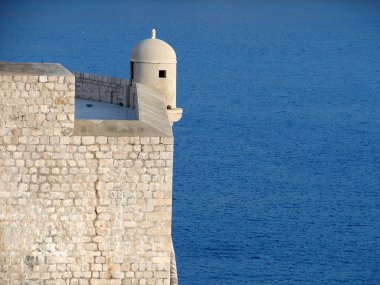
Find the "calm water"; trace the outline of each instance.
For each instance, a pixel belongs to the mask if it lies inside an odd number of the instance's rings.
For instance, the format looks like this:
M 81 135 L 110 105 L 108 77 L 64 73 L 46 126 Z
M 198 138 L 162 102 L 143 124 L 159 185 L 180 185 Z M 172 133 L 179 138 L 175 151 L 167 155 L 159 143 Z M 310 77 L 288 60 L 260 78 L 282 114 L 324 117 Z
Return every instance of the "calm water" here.
M 184 118 L 175 126 L 176 144 L 174 186 L 173 239 L 175 244 L 180 284 L 380 284 L 380 1 L 92 1 L 0 1 L 0 60 L 59 62 L 71 70 L 125 77 L 129 77 L 129 51 L 138 40 L 148 37 L 151 28 L 156 27 L 159 37 L 171 43 L 176 50 L 179 61 L 178 105 L 185 110 Z

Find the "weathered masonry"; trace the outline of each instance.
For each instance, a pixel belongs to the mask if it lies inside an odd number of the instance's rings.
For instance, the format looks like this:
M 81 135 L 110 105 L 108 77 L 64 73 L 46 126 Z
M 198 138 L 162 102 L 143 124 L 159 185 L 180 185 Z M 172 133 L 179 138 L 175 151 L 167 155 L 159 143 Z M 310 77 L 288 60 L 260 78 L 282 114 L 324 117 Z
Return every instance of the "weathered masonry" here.
M 172 205 L 173 139 L 171 124 L 181 118 L 182 110 L 175 107 L 175 54 L 169 45 L 153 37 L 138 44 L 132 51 L 131 60 L 132 76 L 130 80 L 78 73 L 74 75 L 58 64 L 26 63 L 0 63 L 0 284 L 177 284 L 175 259 L 171 235 Z M 112 117 L 117 113 L 124 118 Z

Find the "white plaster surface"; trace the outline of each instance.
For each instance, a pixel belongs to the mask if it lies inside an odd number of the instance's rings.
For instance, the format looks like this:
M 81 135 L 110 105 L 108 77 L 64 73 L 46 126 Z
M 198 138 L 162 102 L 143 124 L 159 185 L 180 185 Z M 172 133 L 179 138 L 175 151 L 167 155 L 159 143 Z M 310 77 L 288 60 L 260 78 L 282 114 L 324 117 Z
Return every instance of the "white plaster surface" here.
M 150 39 L 146 39 L 140 42 L 132 48 L 130 57 L 132 62 L 147 63 L 175 63 L 177 62 L 176 58 L 176 54 L 173 48 L 169 44 L 162 40 L 154 38 Z
M 135 120 L 136 116 L 135 114 L 135 110 L 118 105 L 90 100 L 81 99 L 75 98 L 75 119 L 80 120 Z

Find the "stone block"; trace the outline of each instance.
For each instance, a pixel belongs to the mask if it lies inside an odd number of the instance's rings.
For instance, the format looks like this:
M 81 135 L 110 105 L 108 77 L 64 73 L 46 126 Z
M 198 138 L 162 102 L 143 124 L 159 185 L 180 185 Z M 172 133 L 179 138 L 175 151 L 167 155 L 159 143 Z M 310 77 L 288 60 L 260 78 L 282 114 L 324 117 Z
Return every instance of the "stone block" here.
M 47 76 L 39 76 L 38 81 L 42 83 L 43 83 L 47 82 L 47 78 L 48 80 Z
M 95 143 L 95 137 L 91 136 L 83 136 L 82 139 L 82 144 L 85 145 L 91 145 Z

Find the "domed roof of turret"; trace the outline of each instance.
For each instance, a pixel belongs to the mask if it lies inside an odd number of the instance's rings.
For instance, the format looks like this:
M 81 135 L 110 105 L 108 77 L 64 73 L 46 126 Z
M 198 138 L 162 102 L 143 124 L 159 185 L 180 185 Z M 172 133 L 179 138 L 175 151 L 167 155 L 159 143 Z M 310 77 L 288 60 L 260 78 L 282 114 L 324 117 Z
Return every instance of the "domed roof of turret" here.
M 168 44 L 160 39 L 156 39 L 154 28 L 152 31 L 152 38 L 143 40 L 133 47 L 130 58 L 131 62 L 155 63 L 176 63 L 176 54 L 173 48 Z

